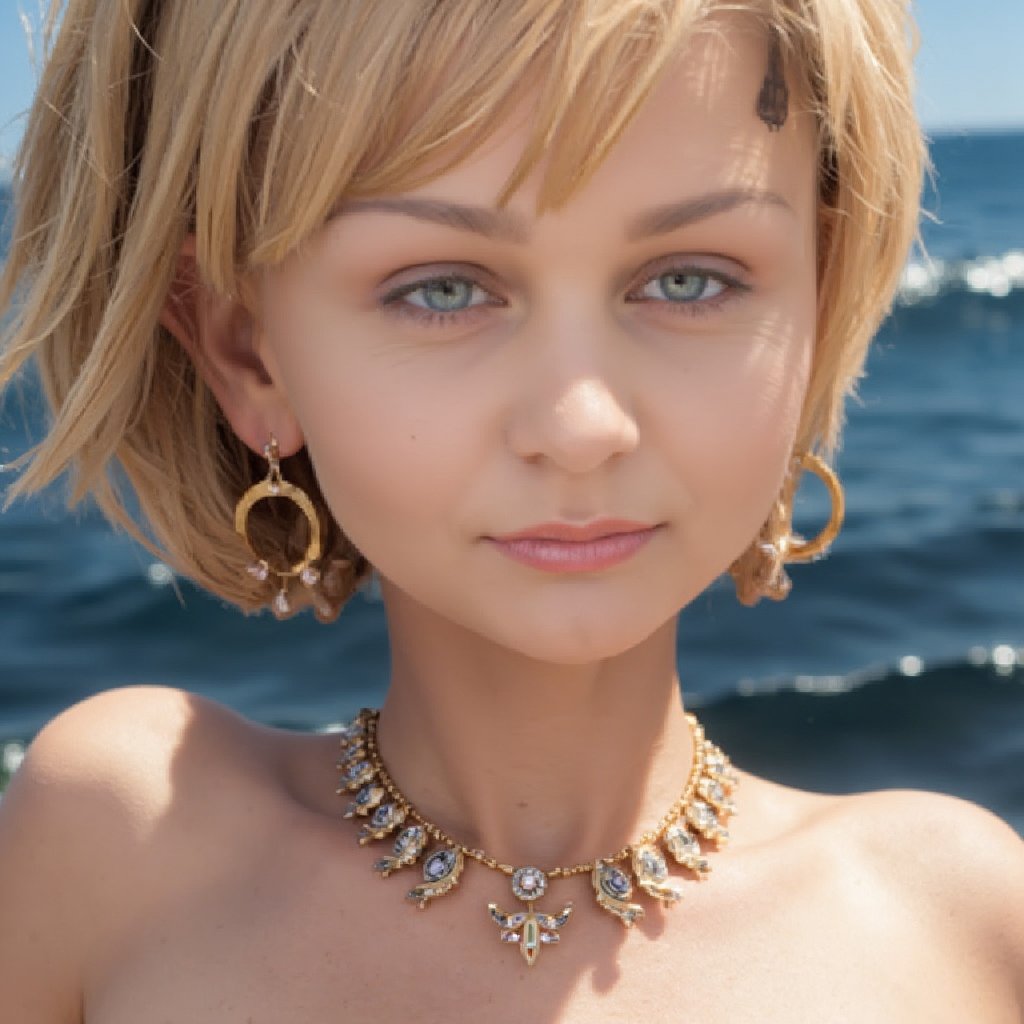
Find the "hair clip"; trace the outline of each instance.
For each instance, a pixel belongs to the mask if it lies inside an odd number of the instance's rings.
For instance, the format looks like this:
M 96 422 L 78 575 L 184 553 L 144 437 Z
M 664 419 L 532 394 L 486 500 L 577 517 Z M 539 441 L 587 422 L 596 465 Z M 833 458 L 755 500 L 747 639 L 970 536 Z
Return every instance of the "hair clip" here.
M 788 115 L 789 92 L 785 79 L 781 50 L 776 29 L 770 29 L 768 65 L 757 99 L 756 109 L 758 117 L 766 124 L 770 131 L 778 131 L 784 124 Z

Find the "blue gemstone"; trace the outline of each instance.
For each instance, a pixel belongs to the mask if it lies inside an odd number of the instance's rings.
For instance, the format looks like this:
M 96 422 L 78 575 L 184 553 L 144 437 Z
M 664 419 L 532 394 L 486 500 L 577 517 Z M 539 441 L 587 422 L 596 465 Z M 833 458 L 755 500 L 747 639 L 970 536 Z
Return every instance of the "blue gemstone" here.
M 606 873 L 606 884 L 608 889 L 617 896 L 624 897 L 630 892 L 630 884 L 628 879 L 624 873 L 617 869 L 613 868 Z
M 442 877 L 450 871 L 454 864 L 455 858 L 453 852 L 446 850 L 441 850 L 431 856 L 424 864 L 424 876 L 427 881 L 435 881 Z

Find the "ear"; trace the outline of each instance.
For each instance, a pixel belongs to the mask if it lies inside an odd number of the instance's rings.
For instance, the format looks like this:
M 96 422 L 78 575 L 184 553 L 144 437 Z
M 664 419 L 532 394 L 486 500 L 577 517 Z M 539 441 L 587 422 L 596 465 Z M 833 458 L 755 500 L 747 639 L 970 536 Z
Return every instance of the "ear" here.
M 176 271 L 160 317 L 160 322 L 188 353 L 237 436 L 255 452 L 260 453 L 272 435 L 276 436 L 282 456 L 294 454 L 304 443 L 301 428 L 285 395 L 269 374 L 255 343 L 258 333 L 254 315 L 239 298 L 217 294 L 202 281 L 196 261 L 194 236 L 188 236 L 182 246 Z

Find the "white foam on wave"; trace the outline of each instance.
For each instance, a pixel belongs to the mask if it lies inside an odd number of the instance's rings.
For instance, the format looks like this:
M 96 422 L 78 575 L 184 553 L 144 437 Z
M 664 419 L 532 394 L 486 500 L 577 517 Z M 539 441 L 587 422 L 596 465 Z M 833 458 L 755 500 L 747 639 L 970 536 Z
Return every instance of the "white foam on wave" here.
M 999 299 L 1008 297 L 1013 291 L 1024 288 L 1024 250 L 1011 250 L 1001 255 L 980 257 L 972 260 L 956 261 L 933 260 L 908 262 L 903 272 L 897 294 L 897 301 L 900 305 L 912 306 L 949 292 L 963 291 Z

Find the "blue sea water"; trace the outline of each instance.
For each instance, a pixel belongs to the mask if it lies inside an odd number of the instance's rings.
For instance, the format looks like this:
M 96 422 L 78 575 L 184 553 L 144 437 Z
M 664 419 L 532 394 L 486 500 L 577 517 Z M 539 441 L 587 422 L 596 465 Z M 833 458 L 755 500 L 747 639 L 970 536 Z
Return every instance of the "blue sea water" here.
M 904 785 L 956 793 L 991 807 L 1024 833 L 1024 173 L 1024 134 L 939 137 L 931 146 L 937 177 L 927 203 L 938 219 L 922 224 L 931 260 L 918 256 L 908 265 L 899 303 L 875 344 L 858 404 L 852 405 L 838 467 L 848 498 L 847 523 L 829 559 L 793 570 L 794 592 L 786 602 L 742 609 L 725 581 L 715 585 L 681 616 L 679 662 L 689 701 L 739 765 L 783 782 L 834 793 Z M 207 694 L 263 721 L 305 728 L 321 727 L 379 699 L 389 671 L 382 611 L 372 592 L 357 596 L 335 626 L 243 616 L 173 576 L 89 511 L 69 518 L 55 492 L 0 515 L 0 741 L 24 741 L 57 711 L 99 689 L 143 681 L 163 682 Z M 0 417 L 0 461 L 14 457 L 42 427 L 30 392 L 27 412 L 8 404 Z M 825 515 L 826 496 L 810 485 L 799 503 L 799 522 L 809 534 Z M 6 747 L 7 768 L 16 765 L 19 745 Z

